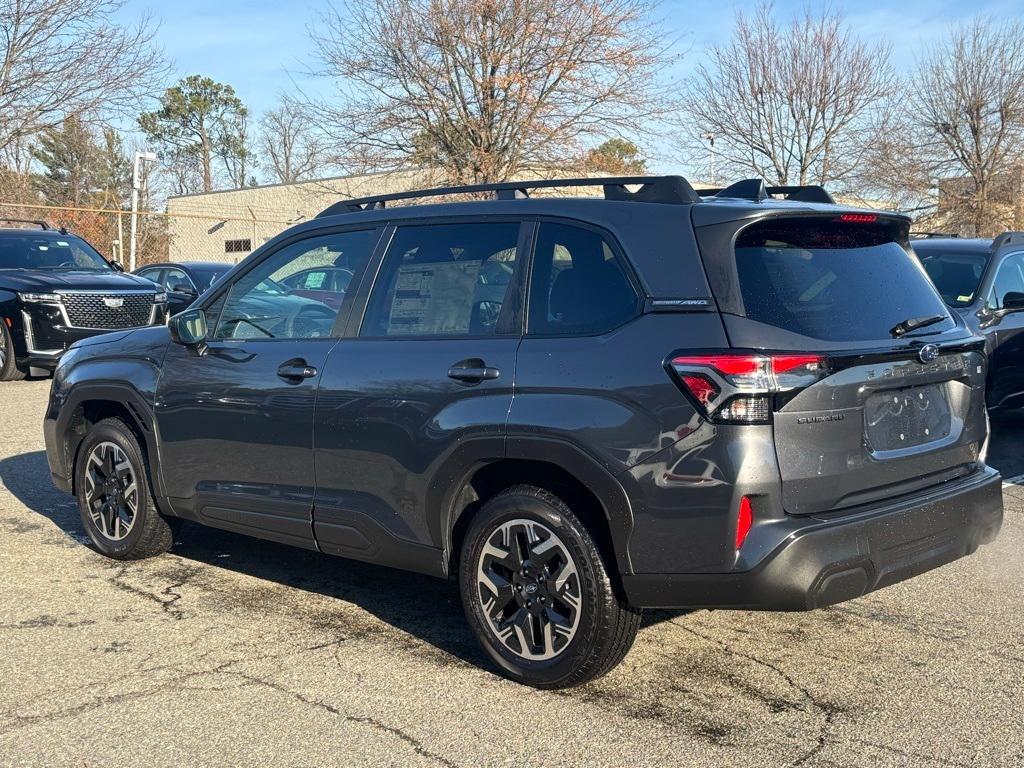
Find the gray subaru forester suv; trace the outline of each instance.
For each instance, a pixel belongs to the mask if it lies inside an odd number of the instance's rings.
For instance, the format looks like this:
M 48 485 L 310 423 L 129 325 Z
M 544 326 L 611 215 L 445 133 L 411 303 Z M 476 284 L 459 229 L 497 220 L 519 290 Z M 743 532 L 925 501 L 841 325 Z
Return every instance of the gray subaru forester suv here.
M 167 551 L 182 519 L 319 551 L 457 580 L 469 625 L 496 666 L 513 679 L 547 689 L 578 684 L 611 670 L 631 648 L 644 607 L 807 610 L 849 600 L 955 560 L 996 537 L 1002 518 L 1001 478 L 984 461 L 987 436 L 983 342 L 947 309 L 910 251 L 906 216 L 838 207 L 820 187 L 770 187 L 753 180 L 698 194 L 681 176 L 501 183 L 342 201 L 262 246 L 167 327 L 125 331 L 80 342 L 62 357 L 44 423 L 49 463 L 56 486 L 76 495 L 84 527 L 99 551 L 123 560 Z M 290 276 L 316 268 L 347 270 L 353 276 L 335 296 L 291 289 Z M 530 196 L 534 189 L 588 187 L 601 189 L 603 197 Z M 393 206 L 440 196 L 443 202 Z

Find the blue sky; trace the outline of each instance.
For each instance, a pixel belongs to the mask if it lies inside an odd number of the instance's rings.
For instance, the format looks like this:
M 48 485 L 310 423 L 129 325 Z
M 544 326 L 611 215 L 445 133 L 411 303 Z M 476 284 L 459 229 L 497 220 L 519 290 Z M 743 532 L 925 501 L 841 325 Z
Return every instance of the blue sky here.
M 323 87 L 318 81 L 312 81 L 303 74 L 313 58 L 307 30 L 327 4 L 325 0 L 302 3 L 262 0 L 127 0 L 119 14 L 119 21 L 130 23 L 148 14 L 159 23 L 158 41 L 173 64 L 175 75 L 202 74 L 232 85 L 255 116 L 274 105 L 280 93 L 293 89 L 296 82 L 306 89 Z M 981 0 L 977 3 L 960 0 L 861 0 L 854 2 L 837 1 L 829 4 L 843 14 L 853 29 L 867 41 L 884 40 L 892 44 L 894 64 L 902 70 L 913 65 L 915 52 L 943 35 L 950 24 L 980 13 L 1000 20 L 1024 15 L 1024 0 Z M 700 58 L 704 49 L 727 38 L 737 9 L 750 9 L 754 3 L 734 0 L 700 3 L 689 0 L 664 0 L 659 13 L 682 49 L 688 52 L 679 65 L 680 76 Z M 807 0 L 777 0 L 775 9 L 784 16 L 808 6 Z

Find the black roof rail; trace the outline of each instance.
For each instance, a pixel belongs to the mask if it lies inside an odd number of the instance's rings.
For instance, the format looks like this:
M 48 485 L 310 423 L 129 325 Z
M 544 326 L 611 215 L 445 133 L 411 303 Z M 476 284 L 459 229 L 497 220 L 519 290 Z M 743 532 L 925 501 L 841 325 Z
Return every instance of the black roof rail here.
M 950 239 L 956 239 L 961 237 L 958 233 L 947 233 L 927 231 L 910 231 L 909 236 L 913 239 L 952 238 Z
M 619 177 L 571 178 L 515 181 L 442 187 L 343 200 L 333 204 L 321 212 L 317 217 L 384 208 L 388 202 L 462 194 L 493 193 L 494 199 L 503 200 L 523 199 L 529 197 L 529 191 L 534 189 L 580 187 L 602 187 L 605 200 L 648 202 L 675 204 L 691 204 L 700 202 L 700 197 L 686 179 L 680 176 L 627 176 Z M 639 185 L 640 189 L 631 193 L 626 187 Z
M 762 179 L 747 179 L 732 184 L 724 188 L 700 189 L 699 194 L 703 197 L 713 196 L 718 197 L 743 199 L 759 202 L 775 196 L 782 196 L 787 200 L 809 203 L 818 203 L 835 204 L 835 200 L 821 185 L 806 185 L 766 186 Z
M 1024 245 L 1024 232 L 1016 231 L 1010 231 L 1002 233 L 993 240 L 991 251 L 995 253 L 1007 246 Z
M 0 216 L 0 221 L 7 222 L 29 224 L 36 226 L 43 230 L 51 230 L 52 228 L 46 221 L 40 220 L 34 220 L 18 218 L 4 217 Z

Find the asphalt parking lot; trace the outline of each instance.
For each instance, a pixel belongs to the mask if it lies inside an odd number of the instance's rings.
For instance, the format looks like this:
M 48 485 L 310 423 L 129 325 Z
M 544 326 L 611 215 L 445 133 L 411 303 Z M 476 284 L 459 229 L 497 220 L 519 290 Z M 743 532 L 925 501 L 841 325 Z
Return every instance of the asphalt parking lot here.
M 649 613 L 631 654 L 610 676 L 582 688 L 556 693 L 539 692 L 507 682 L 491 672 L 463 621 L 454 584 L 342 560 L 188 525 L 169 555 L 126 565 L 105 559 L 88 548 L 74 502 L 50 486 L 40 429 L 48 381 L 0 384 L 0 765 L 128 765 L 291 766 L 352 765 L 1024 766 L 1024 487 L 1005 485 L 1006 518 L 1000 539 L 970 558 L 847 604 L 803 615 L 737 612 Z M 998 423 L 989 460 L 1009 478 L 1024 473 L 1024 416 Z

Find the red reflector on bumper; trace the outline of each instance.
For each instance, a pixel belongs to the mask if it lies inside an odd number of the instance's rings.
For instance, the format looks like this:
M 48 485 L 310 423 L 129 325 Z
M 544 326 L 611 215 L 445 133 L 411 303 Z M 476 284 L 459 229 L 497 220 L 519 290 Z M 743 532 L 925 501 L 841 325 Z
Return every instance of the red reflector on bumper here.
M 753 517 L 752 514 L 752 507 L 749 498 L 745 496 L 740 500 L 737 516 L 735 547 L 737 551 L 741 549 L 752 526 Z

